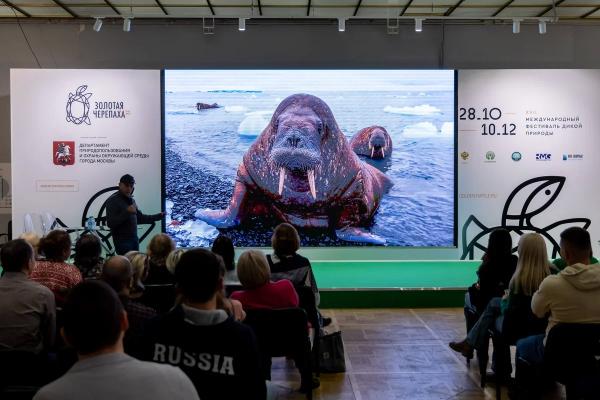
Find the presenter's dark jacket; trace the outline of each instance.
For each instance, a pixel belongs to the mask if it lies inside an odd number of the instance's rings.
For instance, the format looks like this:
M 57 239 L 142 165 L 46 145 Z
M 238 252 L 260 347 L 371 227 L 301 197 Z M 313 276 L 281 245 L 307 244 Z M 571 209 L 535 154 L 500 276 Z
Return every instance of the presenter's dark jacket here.
M 259 353 L 255 337 L 251 328 L 236 321 L 226 315 L 223 310 L 204 311 L 192 310 L 188 307 L 180 305 L 168 313 L 158 317 L 149 323 L 145 328 L 144 348 L 140 357 L 146 360 L 174 365 L 181 368 L 194 384 L 202 400 L 240 399 L 261 400 L 266 399 L 266 389 L 265 380 L 261 373 Z M 209 315 L 202 324 L 198 324 L 190 313 L 204 313 Z
M 135 199 L 125 196 L 118 191 L 109 197 L 106 203 L 107 224 L 111 230 L 114 242 L 136 240 L 138 239 L 137 230 L 137 224 L 147 224 L 162 219 L 162 214 L 146 215 L 138 208 L 136 214 L 126 211 L 130 205 L 135 205 Z

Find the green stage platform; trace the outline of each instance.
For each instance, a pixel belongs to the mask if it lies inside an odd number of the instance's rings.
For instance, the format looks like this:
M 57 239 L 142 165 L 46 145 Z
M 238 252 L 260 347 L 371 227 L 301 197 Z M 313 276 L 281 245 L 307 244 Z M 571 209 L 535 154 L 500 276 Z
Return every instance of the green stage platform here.
M 367 308 L 402 307 L 410 308 L 441 307 L 462 307 L 464 302 L 464 292 L 476 279 L 476 271 L 481 261 L 455 261 L 432 260 L 428 261 L 312 261 L 313 268 L 321 294 L 321 308 Z
M 321 308 L 368 308 L 391 307 L 462 307 L 464 302 L 464 292 L 476 279 L 476 271 L 481 261 L 458 261 L 430 260 L 426 261 L 312 261 L 313 268 L 321 294 Z

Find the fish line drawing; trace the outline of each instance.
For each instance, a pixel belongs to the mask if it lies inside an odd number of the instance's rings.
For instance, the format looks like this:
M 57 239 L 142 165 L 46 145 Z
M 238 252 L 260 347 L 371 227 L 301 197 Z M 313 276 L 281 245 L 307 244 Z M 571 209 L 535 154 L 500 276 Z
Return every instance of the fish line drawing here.
M 537 226 L 533 218 L 544 212 L 556 199 L 563 188 L 567 178 L 563 176 L 540 176 L 525 181 L 518 185 L 509 195 L 503 208 L 500 225 L 489 227 L 484 224 L 474 215 L 470 215 L 466 220 L 462 228 L 462 251 L 461 260 L 474 260 L 474 252 L 476 248 L 484 252 L 488 249 L 481 243 L 483 238 L 494 230 L 502 228 L 520 235 L 533 232 L 541 234 L 552 246 L 552 258 L 556 258 L 560 249 L 559 243 L 550 232 L 559 228 L 565 229 L 569 226 L 579 226 L 587 230 L 592 222 L 589 218 L 578 217 L 559 220 L 543 227 Z M 469 239 L 469 229 L 473 224 L 476 233 Z M 513 252 L 518 249 L 515 245 Z

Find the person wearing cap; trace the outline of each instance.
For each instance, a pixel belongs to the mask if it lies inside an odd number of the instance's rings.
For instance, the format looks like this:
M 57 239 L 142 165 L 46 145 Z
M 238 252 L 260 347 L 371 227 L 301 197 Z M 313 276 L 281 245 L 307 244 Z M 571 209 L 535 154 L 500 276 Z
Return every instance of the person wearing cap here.
M 143 214 L 141 210 L 138 208 L 133 196 L 135 181 L 133 176 L 126 174 L 120 178 L 119 186 L 119 190 L 109 197 L 106 204 L 107 223 L 111 231 L 115 248 L 116 254 L 123 255 L 130 251 L 139 251 L 139 240 L 137 232 L 137 224 L 146 224 L 158 221 L 163 217 L 163 213 L 149 215 Z

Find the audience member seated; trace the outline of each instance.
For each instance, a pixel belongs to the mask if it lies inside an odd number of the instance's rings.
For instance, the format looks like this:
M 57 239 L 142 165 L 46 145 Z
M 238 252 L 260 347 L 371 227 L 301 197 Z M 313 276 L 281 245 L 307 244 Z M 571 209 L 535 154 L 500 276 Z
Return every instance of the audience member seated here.
M 129 297 L 133 299 L 138 299 L 142 297 L 145 288 L 143 282 L 147 278 L 148 272 L 148 266 L 149 260 L 146 254 L 138 251 L 130 251 L 125 254 L 125 256 L 130 262 L 133 270 L 133 274 L 131 287 Z
M 549 314 L 549 322 L 546 334 L 557 324 L 564 323 L 600 324 L 600 263 L 590 264 L 592 250 L 589 232 L 579 227 L 571 227 L 561 233 L 560 248 L 561 257 L 565 260 L 568 266 L 558 274 L 548 276 L 541 284 L 538 290 L 533 296 L 531 304 L 533 313 L 539 317 L 543 317 Z M 535 370 L 540 370 L 543 360 L 545 340 L 545 334 L 539 334 L 522 339 L 517 342 L 517 357 L 523 360 Z
M 176 249 L 169 254 L 166 260 L 166 266 L 169 272 L 173 275 L 175 274 L 175 268 L 181 256 L 185 251 L 185 249 Z
M 21 351 L 26 351 L 38 354 L 52 346 L 54 342 L 56 327 L 56 319 L 55 300 L 51 291 L 46 287 L 28 279 L 29 275 L 35 264 L 33 248 L 24 239 L 17 239 L 8 242 L 3 246 L 0 255 L 0 259 L 4 272 L 0 280 L 0 351 L 12 350 Z
M 29 243 L 32 247 L 34 252 L 34 256 L 35 260 L 38 260 L 39 256 L 39 249 L 40 237 L 34 232 L 27 232 L 22 234 L 19 238 L 23 239 Z
M 223 235 L 219 235 L 213 243 L 212 248 L 212 252 L 221 256 L 224 262 L 225 267 L 226 271 L 225 276 L 225 282 L 238 282 L 238 277 L 235 270 L 235 249 L 232 240 L 227 236 Z
M 54 293 L 57 305 L 61 305 L 64 301 L 66 295 L 70 289 L 82 281 L 82 274 L 74 265 L 64 262 L 70 257 L 71 251 L 71 241 L 67 232 L 60 230 L 53 230 L 45 237 L 40 240 L 40 250 L 46 258 L 41 261 L 37 261 L 35 266 L 30 276 L 31 279 L 49 288 Z
M 306 258 L 297 254 L 300 246 L 300 238 L 296 229 L 291 224 L 283 223 L 276 227 L 272 236 L 272 246 L 274 253 L 266 256 L 271 270 L 271 280 L 276 281 L 282 279 L 287 279 L 291 281 L 298 291 L 303 287 L 307 287 L 312 290 L 314 297 L 314 304 L 318 307 L 320 300 L 319 292 L 310 261 Z M 331 322 L 331 318 L 318 318 L 322 320 L 322 325 L 327 327 Z
M 171 284 L 175 282 L 174 276 L 166 269 L 166 259 L 171 252 L 175 250 L 175 243 L 168 234 L 161 233 L 153 237 L 147 247 L 147 254 L 149 258 L 149 269 L 148 276 L 144 282 L 149 285 L 152 284 Z
M 231 298 L 240 301 L 244 309 L 259 309 L 263 308 L 272 309 L 298 307 L 299 302 L 297 294 L 291 282 L 287 279 L 283 279 L 276 282 L 270 282 L 270 269 L 265 255 L 261 251 L 253 250 L 244 252 L 239 258 L 237 272 L 241 283 L 245 290 L 232 293 Z
M 177 368 L 153 363 L 140 361 L 125 354 L 123 350 L 123 337 L 128 327 L 127 315 L 115 292 L 104 282 L 91 280 L 80 284 L 73 289 L 68 296 L 64 308 L 64 327 L 62 331 L 64 338 L 78 353 L 79 361 L 62 377 L 42 388 L 35 396 L 33 400 L 53 400 L 110 399 L 147 400 L 198 399 L 197 392 L 187 376 Z
M 512 252 L 512 239 L 509 231 L 502 229 L 496 229 L 490 234 L 487 249 L 482 259 L 482 262 L 477 272 L 478 278 L 478 282 L 469 288 L 465 301 L 465 308 L 471 308 L 478 316 L 485 310 L 488 303 L 492 298 L 503 296 L 504 292 L 508 287 L 509 282 L 515 271 L 518 259 Z
M 260 363 L 257 345 L 252 329 L 229 318 L 226 312 L 217 308 L 217 296 L 223 291 L 222 259 L 204 248 L 185 251 L 176 267 L 175 276 L 179 290 L 182 296 L 182 303 L 166 314 L 152 321 L 148 327 L 146 358 L 155 362 L 172 364 L 181 368 L 191 379 L 203 400 L 220 399 L 264 399 L 266 395 L 265 382 L 260 373 Z
M 102 271 L 103 259 L 101 256 L 102 250 L 100 239 L 95 235 L 87 233 L 79 237 L 75 245 L 74 265 L 79 269 L 84 279 L 97 279 Z
M 129 355 L 136 352 L 135 347 L 138 343 L 142 333 L 143 328 L 147 321 L 157 316 L 156 310 L 130 298 L 130 288 L 132 283 L 133 271 L 130 261 L 125 256 L 113 256 L 106 261 L 102 270 L 101 279 L 110 285 L 117 293 L 127 313 L 129 328 L 125 334 L 124 343 L 125 350 Z
M 508 286 L 508 293 L 501 298 L 497 297 L 492 298 L 477 322 L 468 333 L 467 338 L 460 342 L 452 342 L 448 345 L 454 350 L 461 353 L 468 358 L 472 357 L 474 348 L 480 351 L 487 351 L 488 342 L 488 330 L 496 326 L 498 331 L 503 329 L 518 330 L 520 327 L 503 325 L 503 316 L 508 309 L 515 314 L 514 307 L 521 306 L 531 307 L 531 297 L 538 288 L 543 280 L 550 274 L 545 241 L 543 237 L 535 232 L 521 236 L 518 247 L 519 258 L 516 270 Z M 518 295 L 527 297 L 529 301 L 515 301 Z M 513 324 L 519 322 L 513 320 Z M 511 360 L 505 360 L 508 364 Z

